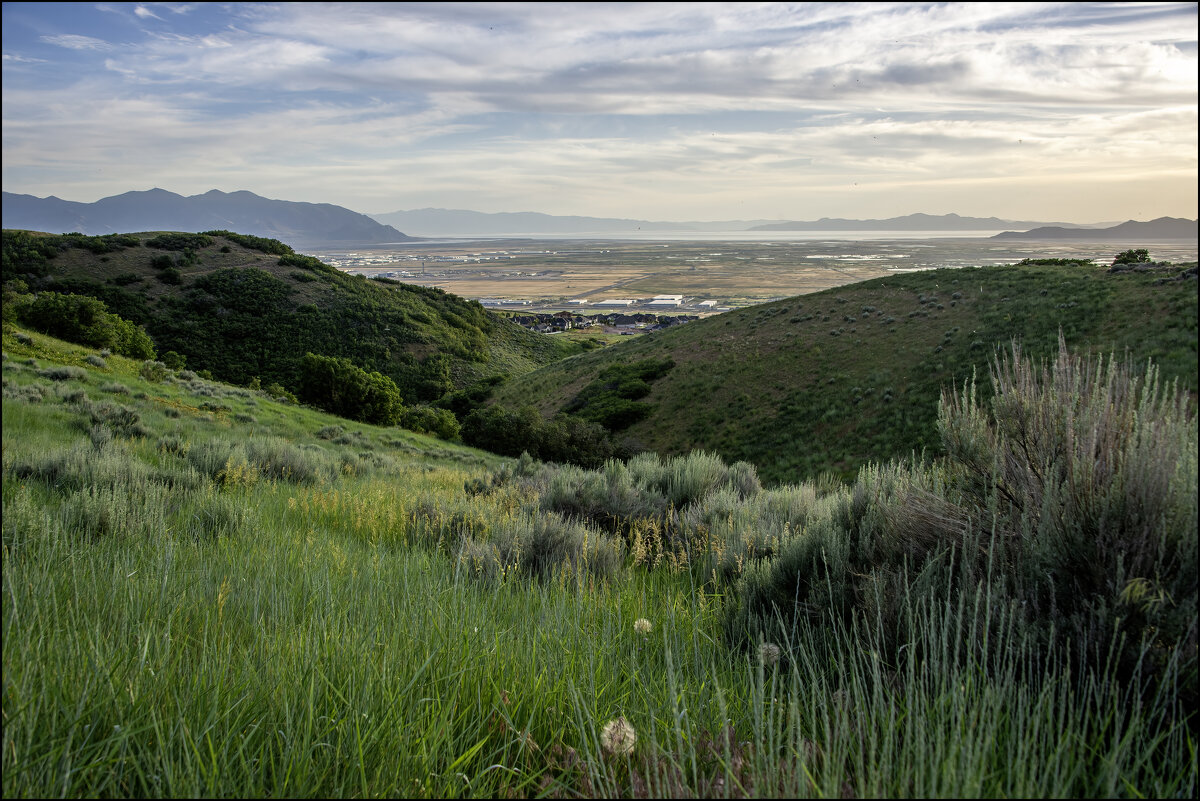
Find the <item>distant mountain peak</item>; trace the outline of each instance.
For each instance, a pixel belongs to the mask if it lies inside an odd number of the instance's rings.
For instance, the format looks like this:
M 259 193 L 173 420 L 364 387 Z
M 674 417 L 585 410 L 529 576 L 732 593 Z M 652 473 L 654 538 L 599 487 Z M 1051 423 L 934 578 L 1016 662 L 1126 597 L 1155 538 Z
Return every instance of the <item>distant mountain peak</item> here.
M 227 193 L 217 189 L 187 197 L 157 187 L 147 190 L 135 190 L 89 203 L 81 203 L 3 192 L 3 227 L 60 233 L 68 231 L 96 235 L 112 233 L 164 230 L 192 232 L 219 229 L 277 239 L 295 248 L 341 245 L 358 245 L 408 241 L 414 238 L 363 214 L 331 204 L 317 204 L 267 199 L 244 189 Z

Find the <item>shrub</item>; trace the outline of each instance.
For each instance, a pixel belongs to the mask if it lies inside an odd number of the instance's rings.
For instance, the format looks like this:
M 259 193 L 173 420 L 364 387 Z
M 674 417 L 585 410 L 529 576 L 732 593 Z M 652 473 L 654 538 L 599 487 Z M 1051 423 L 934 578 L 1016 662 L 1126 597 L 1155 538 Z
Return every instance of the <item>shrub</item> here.
M 1124 264 L 1132 264 L 1149 263 L 1151 260 L 1147 249 L 1131 249 L 1122 252 L 1116 255 L 1113 261 L 1113 265 Z
M 148 381 L 156 383 L 160 383 L 166 379 L 168 374 L 168 369 L 164 362 L 147 359 L 141 366 L 139 373 L 142 378 Z
M 277 264 L 280 266 L 289 266 L 298 267 L 316 272 L 331 274 L 339 274 L 336 269 L 314 257 L 291 253 L 282 255 Z
M 186 365 L 186 357 L 171 349 L 162 355 L 161 360 L 166 367 L 172 370 L 183 370 Z
M 794 627 L 807 615 L 829 610 L 848 619 L 856 610 L 881 624 L 884 648 L 893 659 L 900 644 L 914 637 L 912 610 L 984 592 L 990 601 L 975 608 L 968 630 L 982 632 L 1003 617 L 1047 653 L 1085 668 L 1115 667 L 1125 679 L 1145 681 L 1179 668 L 1184 698 L 1196 699 L 1197 511 L 1197 434 L 1195 409 L 1186 393 L 1160 386 L 1154 367 L 1138 370 L 1128 363 L 1071 355 L 1060 338 L 1059 354 L 1051 364 L 1034 365 L 1014 345 L 1010 355 L 996 357 L 991 376 L 994 393 L 989 410 L 977 404 L 973 385 L 943 395 L 938 422 L 947 457 L 939 463 L 872 466 L 862 469 L 853 488 L 821 499 L 824 514 L 807 519 L 804 535 L 785 544 L 776 558 L 745 572 L 727 616 L 727 633 L 736 640 L 770 625 L 777 615 Z M 956 646 L 989 657 L 987 639 L 966 639 Z
M 444 440 L 454 440 L 459 436 L 460 426 L 452 411 L 428 406 L 410 406 L 405 409 L 401 419 L 400 424 L 403 428 L 421 433 L 430 434 Z
M 110 402 L 105 401 L 91 406 L 88 411 L 89 417 L 93 426 L 102 425 L 110 429 L 116 434 L 126 437 L 143 437 L 148 436 L 150 432 L 140 423 L 140 415 L 133 409 Z
M 610 430 L 619 431 L 648 416 L 652 409 L 651 405 L 638 401 L 650 392 L 650 382 L 664 375 L 675 365 L 671 359 L 659 361 L 651 359 L 627 365 L 613 365 L 602 370 L 597 379 L 586 386 L 564 407 L 563 411 L 603 425 Z
M 32 328 L 63 340 L 98 348 L 109 348 L 114 352 L 133 358 L 154 358 L 153 342 L 142 328 L 107 311 L 107 306 L 98 299 L 80 295 L 44 292 L 21 310 L 21 319 Z
M 249 439 L 245 445 L 246 461 L 266 478 L 302 484 L 311 484 L 336 478 L 338 470 L 333 460 L 320 451 L 303 450 L 284 439 L 275 437 Z
M 87 381 L 88 374 L 86 370 L 82 368 L 71 366 L 56 366 L 36 371 L 39 376 L 55 381 L 66 381 L 70 380 Z
M 992 508 L 1003 558 L 1030 612 L 1058 624 L 1060 637 L 1070 637 L 1097 662 L 1123 637 L 1125 658 L 1134 660 L 1143 637 L 1150 635 L 1162 643 L 1177 643 L 1194 634 L 1197 593 L 1197 433 L 1195 411 L 1185 392 L 1161 387 L 1155 367 L 1140 368 L 1114 360 L 1070 355 L 1060 337 L 1059 355 L 1052 364 L 1034 365 L 1014 344 L 1010 356 L 997 359 L 992 371 L 994 394 L 990 416 L 976 405 L 971 388 L 944 395 L 938 423 L 967 507 Z M 1173 602 L 1145 608 L 1130 600 L 1130 587 L 1147 581 Z
M 298 403 L 298 398 L 279 383 L 271 383 L 263 390 L 268 396 L 278 400 L 293 404 Z
M 157 443 L 157 449 L 165 453 L 181 456 L 186 456 L 190 448 L 190 443 L 175 435 L 168 435 L 160 438 Z
M 213 242 L 212 238 L 206 234 L 192 233 L 171 232 L 162 234 L 146 241 L 145 246 L 162 250 L 177 251 L 194 250 L 210 246 Z
M 202 232 L 208 236 L 220 236 L 246 248 L 274 255 L 285 255 L 294 253 L 292 248 L 278 240 L 242 234 L 225 230 L 213 230 Z M 223 248 L 221 252 L 228 252 L 228 248 Z
M 377 372 L 368 372 L 356 366 L 347 359 L 307 353 L 301 362 L 301 399 L 333 414 L 352 419 L 382 425 L 394 425 L 400 421 L 404 411 L 399 390 L 391 379 Z
M 513 575 L 541 579 L 558 575 L 587 576 L 602 579 L 611 579 L 621 567 L 623 555 L 619 543 L 579 523 L 567 520 L 557 515 L 544 513 L 502 521 L 484 540 L 468 535 L 463 540 L 459 550 L 458 564 L 474 577 L 489 580 L 503 579 Z
M 85 487 L 69 497 L 61 508 L 63 530 L 90 539 L 113 537 L 158 537 L 168 529 L 165 518 L 166 511 L 171 505 L 170 491 L 158 484 L 148 484 L 138 490 L 123 486 Z
M 183 280 L 181 271 L 178 268 L 170 267 L 159 272 L 157 277 L 162 283 L 170 285 L 181 285 Z
M 331 425 L 323 427 L 316 432 L 315 431 L 315 436 L 322 439 L 331 440 L 345 433 L 345 429 L 339 425 Z
M 45 397 L 45 391 L 43 387 L 37 384 L 19 385 L 5 379 L 3 386 L 3 399 L 29 403 L 41 403 Z

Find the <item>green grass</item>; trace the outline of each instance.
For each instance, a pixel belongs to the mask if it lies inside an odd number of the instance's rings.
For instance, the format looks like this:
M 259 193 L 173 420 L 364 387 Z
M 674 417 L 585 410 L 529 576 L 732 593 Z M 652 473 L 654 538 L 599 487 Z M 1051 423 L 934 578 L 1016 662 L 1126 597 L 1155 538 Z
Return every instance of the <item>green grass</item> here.
M 3 422 L 3 790 L 5 797 L 94 796 L 470 797 L 1193 796 L 1196 788 L 1194 721 L 1168 682 L 1143 698 L 1110 667 L 1080 668 L 1030 636 L 986 590 L 900 600 L 915 633 L 898 651 L 882 618 L 830 608 L 813 612 L 805 626 L 769 625 L 743 642 L 727 633 L 729 614 L 755 564 L 767 565 L 784 546 L 855 509 L 854 489 L 834 483 L 759 489 L 751 468 L 706 457 L 638 461 L 589 472 L 506 460 L 409 432 L 352 423 L 231 386 L 176 375 L 159 384 L 141 379 L 138 363 L 110 355 L 102 369 L 86 361 L 91 352 L 29 333 L 26 345 L 5 331 Z M 526 535 L 529 519 L 554 522 L 566 498 L 635 502 L 633 492 L 649 504 L 620 524 L 576 521 L 593 540 L 620 543 L 623 560 L 604 573 L 552 564 L 538 574 L 477 572 L 463 555 L 469 542 L 551 549 Z M 631 722 L 638 740 L 628 756 L 605 750 L 602 728 L 619 715 Z M 98 409 L 107 402 L 129 410 L 137 422 L 118 431 Z M 758 658 L 758 636 L 779 643 L 782 661 L 768 665 Z M 37 372 L 58 365 L 80 366 L 84 375 L 54 380 Z M 982 652 L 957 646 L 982 636 L 992 644 Z

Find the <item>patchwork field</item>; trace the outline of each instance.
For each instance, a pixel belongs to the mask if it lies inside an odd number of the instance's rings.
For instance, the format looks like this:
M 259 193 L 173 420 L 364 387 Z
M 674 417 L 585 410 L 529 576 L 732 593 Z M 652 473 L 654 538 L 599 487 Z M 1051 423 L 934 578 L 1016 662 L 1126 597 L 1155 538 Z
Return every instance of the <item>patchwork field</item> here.
M 893 274 L 942 267 L 984 266 L 1017 262 L 1026 257 L 1089 258 L 1105 263 L 1126 246 L 1115 243 L 1038 243 L 943 237 L 934 239 L 758 241 L 697 241 L 521 240 L 431 241 L 353 251 L 315 250 L 311 254 L 342 270 L 437 287 L 469 299 L 492 301 L 494 305 L 530 306 L 544 310 L 586 307 L 615 298 L 646 300 L 656 295 L 683 294 L 685 311 L 703 313 L 700 303 L 708 300 L 718 307 L 744 306 L 823 290 Z M 1195 261 L 1196 244 L 1175 242 L 1151 246 L 1152 256 L 1164 261 Z

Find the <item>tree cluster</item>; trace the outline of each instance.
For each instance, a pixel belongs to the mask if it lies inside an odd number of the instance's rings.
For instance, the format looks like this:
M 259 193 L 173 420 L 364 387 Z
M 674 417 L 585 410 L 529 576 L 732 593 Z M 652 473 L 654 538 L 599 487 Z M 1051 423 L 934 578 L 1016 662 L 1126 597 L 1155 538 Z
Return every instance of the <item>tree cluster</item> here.
M 136 359 L 154 359 L 155 347 L 149 336 L 140 326 L 109 312 L 104 302 L 89 296 L 43 292 L 19 307 L 18 316 L 23 323 L 38 331 L 64 340 L 97 348 L 106 348 L 115 353 Z
M 321 409 L 345 418 L 381 425 L 396 425 L 401 423 L 404 409 L 400 392 L 391 379 L 377 372 L 368 372 L 354 365 L 349 359 L 323 356 L 308 352 L 301 361 L 300 399 Z

